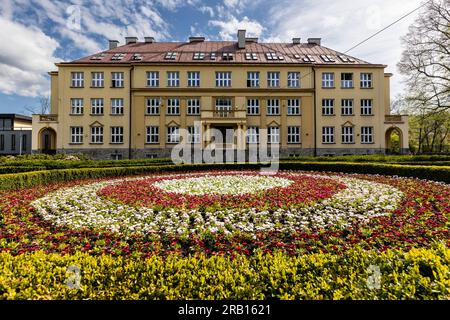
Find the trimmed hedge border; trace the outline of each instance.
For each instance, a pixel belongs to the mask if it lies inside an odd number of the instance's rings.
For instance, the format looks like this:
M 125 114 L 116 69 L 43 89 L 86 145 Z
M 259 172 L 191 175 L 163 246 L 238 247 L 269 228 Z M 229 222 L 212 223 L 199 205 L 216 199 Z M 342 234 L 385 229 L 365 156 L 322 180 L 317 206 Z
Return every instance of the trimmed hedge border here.
M 438 245 L 430 249 L 413 249 L 406 253 L 391 249 L 382 253 L 356 249 L 337 255 L 327 253 L 311 254 L 293 257 L 280 253 L 268 254 L 258 253 L 250 257 L 239 255 L 233 258 L 220 256 L 207 257 L 200 255 L 185 257 L 171 255 L 165 258 L 155 256 L 144 260 L 123 258 L 106 255 L 95 257 L 85 253 L 64 256 L 39 252 L 15 256 L 8 253 L 0 253 L 0 299 L 207 299 L 394 299 L 450 299 L 450 249 Z M 68 271 L 79 270 L 79 277 Z M 69 280 L 73 288 L 68 287 Z
M 24 188 L 47 183 L 68 181 L 80 179 L 89 179 L 96 178 L 166 172 L 175 171 L 222 170 L 260 169 L 263 165 L 254 163 L 231 163 L 229 164 L 196 164 L 174 165 L 162 165 L 127 167 L 91 168 L 69 169 L 47 170 L 0 175 L 0 189 L 6 190 Z M 439 167 L 431 166 L 424 166 L 402 165 L 371 163 L 359 163 L 325 162 L 283 162 L 279 164 L 279 169 L 288 170 L 323 171 L 336 172 L 369 174 L 392 175 L 408 177 L 413 177 L 450 183 L 450 166 L 444 166 Z

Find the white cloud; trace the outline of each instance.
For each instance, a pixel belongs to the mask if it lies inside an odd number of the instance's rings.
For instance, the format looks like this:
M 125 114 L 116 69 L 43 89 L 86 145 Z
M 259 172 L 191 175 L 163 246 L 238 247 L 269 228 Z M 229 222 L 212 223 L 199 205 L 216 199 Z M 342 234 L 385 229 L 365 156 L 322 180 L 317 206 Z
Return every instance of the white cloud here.
M 213 18 L 215 14 L 214 13 L 214 9 L 211 7 L 207 6 L 203 6 L 199 8 L 200 12 L 204 13 L 208 13 L 211 18 Z
M 13 22 L 3 17 L 0 17 L 0 43 L 7 43 L 0 52 L 0 84 L 0 91 L 7 94 L 17 94 L 25 96 L 37 96 L 49 91 L 49 83 L 46 74 L 49 70 L 55 69 L 54 63 L 60 60 L 53 55 L 58 46 L 58 42 L 43 33 L 40 29 L 33 27 L 27 27 L 18 23 Z
M 289 41 L 293 37 L 301 37 L 305 40 L 309 37 L 321 37 L 323 45 L 342 52 L 347 50 L 356 44 L 420 5 L 421 0 L 377 0 L 371 1 L 369 6 L 365 1 L 358 2 L 353 0 L 330 1 L 322 0 L 281 0 L 271 7 L 268 14 L 271 18 L 267 29 L 272 31 L 265 35 L 265 40 Z M 348 53 L 371 63 L 388 64 L 386 71 L 394 73 L 392 80 L 392 97 L 402 89 L 401 78 L 396 71 L 396 65 L 400 58 L 402 51 L 400 37 L 404 34 L 416 15 L 413 14 L 379 35 Z
M 226 21 L 216 20 L 210 20 L 207 25 L 219 28 L 219 36 L 221 39 L 228 40 L 236 39 L 236 36 L 238 29 L 245 29 L 248 36 L 259 37 L 265 29 L 259 22 L 255 20 L 251 20 L 245 16 L 240 22 L 236 17 L 232 16 Z

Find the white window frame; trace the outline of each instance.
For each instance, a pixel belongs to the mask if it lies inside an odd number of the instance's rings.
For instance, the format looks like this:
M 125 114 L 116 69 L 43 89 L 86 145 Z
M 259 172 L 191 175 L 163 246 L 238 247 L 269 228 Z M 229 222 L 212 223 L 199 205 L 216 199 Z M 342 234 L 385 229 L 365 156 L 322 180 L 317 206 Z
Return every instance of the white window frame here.
M 287 129 L 287 143 L 290 144 L 300 144 L 301 142 L 301 131 L 300 126 L 288 126 Z
M 267 115 L 280 115 L 280 99 L 267 99 Z
M 76 127 L 70 127 L 70 130 L 71 144 L 82 144 L 83 142 L 84 136 L 83 127 L 79 126 L 74 126 Z
M 300 72 L 288 72 L 287 75 L 287 84 L 289 88 L 299 88 L 300 86 Z
M 111 114 L 114 115 L 123 115 L 124 113 L 124 99 L 122 98 L 111 98 Z
M 104 86 L 104 72 L 91 72 L 91 86 L 94 88 L 103 88 Z
M 167 98 L 167 115 L 180 115 L 180 99 L 178 98 Z
M 189 71 L 187 72 L 188 82 L 188 87 L 200 87 L 200 72 L 198 71 Z
M 373 144 L 374 142 L 374 127 L 372 126 L 364 126 L 362 127 L 361 128 L 361 144 Z
M 159 144 L 159 126 L 147 126 L 146 129 L 146 144 Z
M 300 115 L 301 113 L 300 107 L 301 103 L 301 99 L 299 98 L 290 98 L 288 99 L 287 100 L 287 115 Z
M 192 144 L 196 144 L 200 143 L 200 126 L 196 125 L 192 126 L 188 126 L 188 143 Z
M 111 144 L 123 144 L 124 142 L 124 128 L 121 126 L 114 126 L 110 127 L 110 132 Z
M 167 128 L 167 143 L 179 143 L 180 141 L 180 128 L 177 126 L 170 126 L 168 127 Z
M 92 127 L 91 128 L 91 138 L 90 143 L 93 144 L 103 144 L 103 138 L 104 128 L 100 126 L 94 126 Z
M 178 71 L 167 71 L 167 87 L 179 87 L 180 85 L 180 72 Z
M 71 87 L 77 88 L 81 88 L 84 87 L 84 72 L 72 72 L 71 75 Z
M 148 71 L 147 74 L 147 87 L 159 87 L 159 71 Z
M 146 100 L 146 115 L 158 115 L 160 114 L 161 98 L 157 97 L 147 97 Z
M 71 115 L 82 115 L 84 112 L 84 99 L 82 98 L 72 98 L 70 99 L 71 103 Z
M 325 126 L 323 127 L 322 128 L 322 144 L 334 144 L 335 142 L 334 133 L 334 129 L 336 128 L 329 126 Z
M 271 71 L 267 72 L 267 86 L 271 88 L 275 88 L 280 87 L 280 72 L 274 71 Z
M 216 72 L 215 74 L 216 76 L 215 81 L 216 87 L 231 87 L 232 83 L 232 73 L 229 71 L 224 71 L 220 72 Z
M 372 88 L 373 86 L 373 74 L 371 73 L 361 73 L 360 76 L 360 88 Z
M 350 116 L 354 115 L 354 100 L 352 99 L 341 99 L 341 115 L 346 116 Z
M 354 127 L 352 126 L 342 126 L 342 130 L 341 139 L 342 144 L 353 144 L 354 142 Z
M 334 73 L 324 72 L 326 73 L 322 73 L 322 88 L 334 88 Z
M 247 128 L 246 136 L 246 140 L 248 144 L 255 144 L 259 143 L 259 127 L 255 126 L 251 126 Z
M 348 73 L 341 73 L 341 87 L 344 88 L 353 88 L 353 73 L 346 72 Z M 351 75 L 351 79 L 344 79 L 345 75 Z
M 200 98 L 188 98 L 187 101 L 187 115 L 200 115 Z
M 259 115 L 260 113 L 260 100 L 256 98 L 250 98 L 252 99 L 247 99 L 247 114 L 250 115 Z
M 326 98 L 328 99 L 322 99 L 322 115 L 325 116 L 331 116 L 335 115 L 334 107 L 335 103 L 335 101 L 334 99 L 330 99 Z
M 256 71 L 250 71 L 248 72 L 247 73 L 247 87 L 259 87 L 260 85 L 260 72 Z
M 104 113 L 104 99 L 102 98 L 92 98 L 91 101 L 91 115 L 103 115 Z
M 360 104 L 361 106 L 360 111 L 362 116 L 369 116 L 373 115 L 373 99 L 361 99 Z
M 276 144 L 280 143 L 280 128 L 277 126 L 270 126 L 269 128 L 268 126 L 267 135 L 268 143 L 271 143 Z
M 111 72 L 111 87 L 114 88 L 123 88 L 124 86 L 124 72 Z

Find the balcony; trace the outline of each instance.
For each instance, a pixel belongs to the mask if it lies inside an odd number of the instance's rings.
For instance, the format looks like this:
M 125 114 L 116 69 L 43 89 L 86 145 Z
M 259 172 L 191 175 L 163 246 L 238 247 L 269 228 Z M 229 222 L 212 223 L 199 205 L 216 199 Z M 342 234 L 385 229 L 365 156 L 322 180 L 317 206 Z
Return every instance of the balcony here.
M 47 123 L 51 123 L 51 122 L 55 123 L 58 122 L 58 115 L 51 114 L 47 114 L 45 115 L 33 115 L 33 120 L 35 119 L 39 121 L 40 122 Z
M 384 123 L 387 124 L 398 124 L 407 123 L 408 119 L 408 116 L 406 115 L 385 115 L 385 119 Z
M 201 114 L 201 118 L 204 119 L 208 119 L 212 120 L 216 119 L 231 120 L 242 120 L 246 119 L 246 111 L 244 110 L 232 109 L 223 109 L 219 110 L 216 109 L 212 110 L 202 110 Z

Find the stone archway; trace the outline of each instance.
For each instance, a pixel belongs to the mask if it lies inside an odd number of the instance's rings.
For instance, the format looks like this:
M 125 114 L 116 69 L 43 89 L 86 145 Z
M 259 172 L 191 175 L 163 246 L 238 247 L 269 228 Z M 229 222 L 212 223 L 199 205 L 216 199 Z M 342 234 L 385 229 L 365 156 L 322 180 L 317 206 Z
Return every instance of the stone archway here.
M 56 152 L 56 136 L 57 138 L 56 132 L 53 128 L 48 127 L 41 129 L 38 136 L 39 138 L 39 150 L 41 153 L 48 154 L 55 154 Z
M 401 129 L 395 126 L 392 126 L 386 130 L 385 137 L 386 154 L 399 154 L 403 153 L 404 148 L 403 143 L 403 133 Z M 399 138 L 395 138 L 395 135 L 399 136 L 397 137 Z

